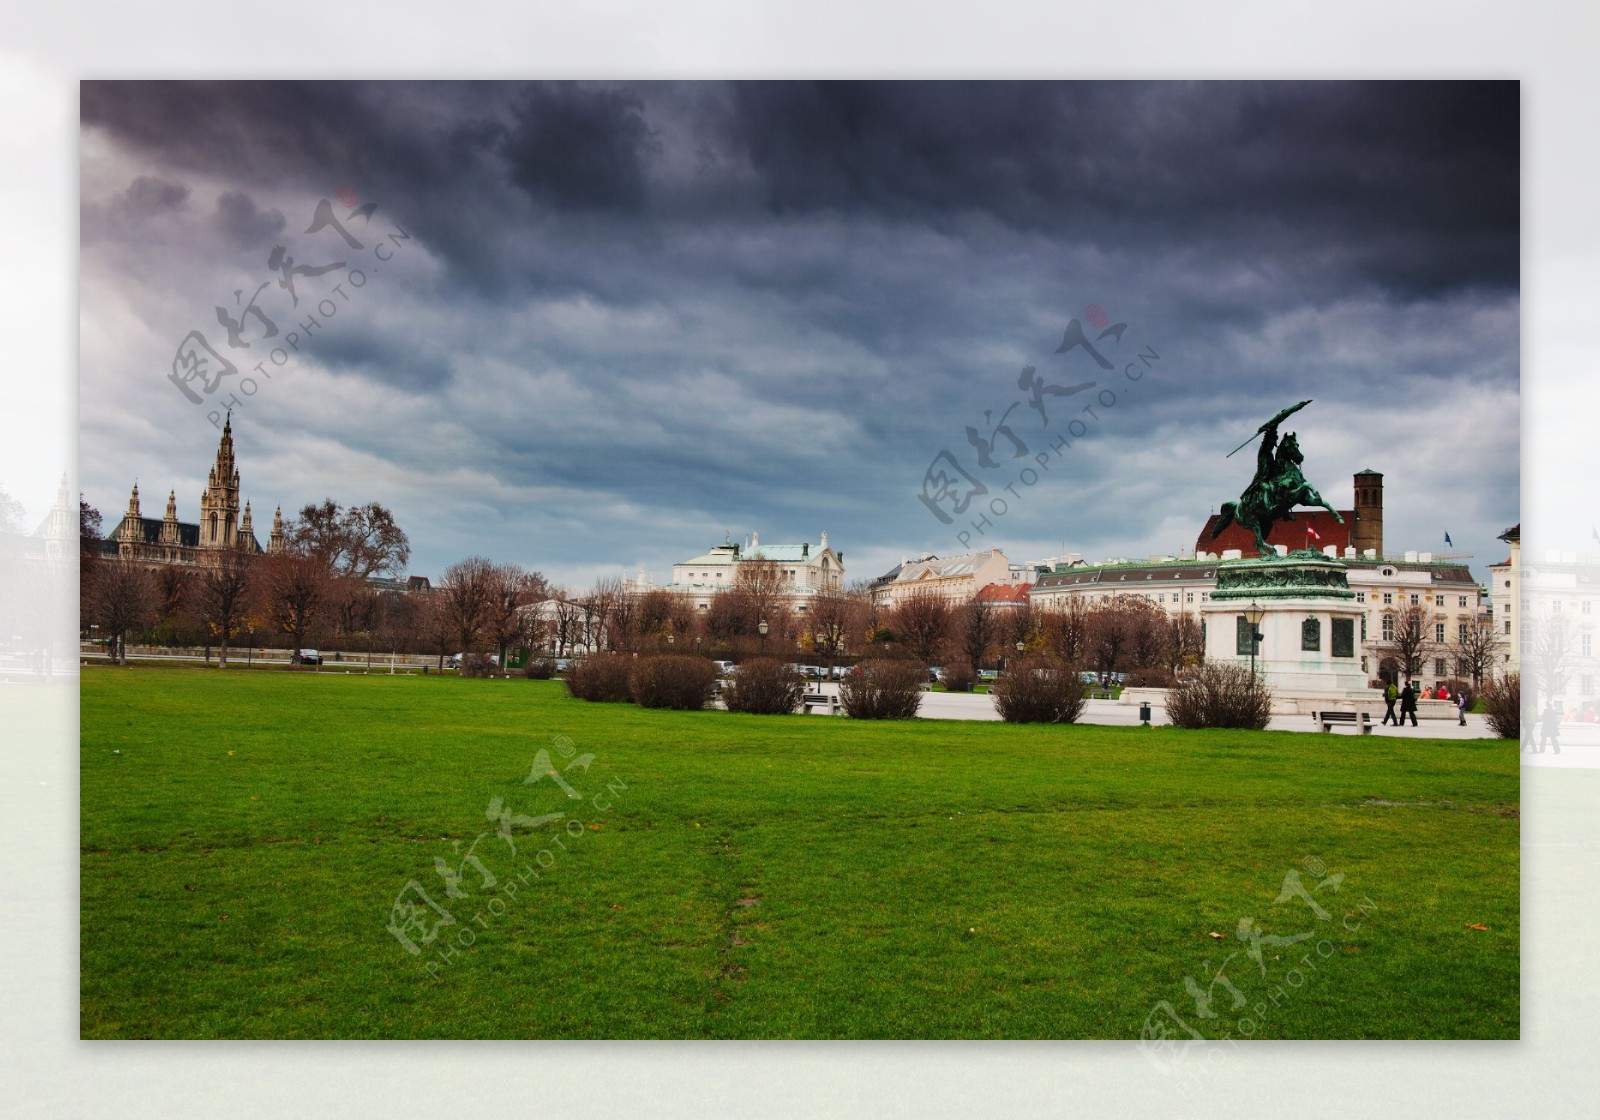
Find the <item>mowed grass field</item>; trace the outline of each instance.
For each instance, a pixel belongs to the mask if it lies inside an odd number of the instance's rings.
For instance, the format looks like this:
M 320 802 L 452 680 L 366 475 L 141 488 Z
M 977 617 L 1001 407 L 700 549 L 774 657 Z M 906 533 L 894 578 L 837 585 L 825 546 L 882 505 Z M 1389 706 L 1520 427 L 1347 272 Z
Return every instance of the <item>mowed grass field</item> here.
M 881 725 L 834 718 L 660 712 L 571 700 L 558 682 L 129 668 L 85 670 L 81 693 L 81 1031 L 86 1038 L 1138 1038 L 1148 1019 L 1210 1038 L 1514 1038 L 1519 1034 L 1518 759 L 1516 743 L 933 721 Z M 416 902 L 423 922 L 407 929 L 396 900 Z M 458 877 L 452 897 L 434 859 Z

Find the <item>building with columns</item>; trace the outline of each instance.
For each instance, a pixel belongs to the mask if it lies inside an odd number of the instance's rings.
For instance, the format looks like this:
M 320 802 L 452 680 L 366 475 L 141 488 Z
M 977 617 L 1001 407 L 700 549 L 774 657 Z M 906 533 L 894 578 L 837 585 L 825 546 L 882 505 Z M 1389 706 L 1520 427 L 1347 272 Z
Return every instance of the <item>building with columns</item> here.
M 673 564 L 671 582 L 661 590 L 688 597 L 698 611 L 707 610 L 714 595 L 737 586 L 740 564 L 765 561 L 775 564 L 780 572 L 785 598 L 797 613 L 804 613 L 808 601 L 820 592 L 844 590 L 844 553 L 831 550 L 825 530 L 814 548 L 810 543 L 761 545 L 758 534 L 752 533 L 745 542 L 732 542 L 726 535 L 723 543 L 698 556 Z
M 175 490 L 169 492 L 162 518 L 143 517 L 138 484 L 134 483 L 124 515 L 102 543 L 102 554 L 110 558 L 123 557 L 154 565 L 194 565 L 203 563 L 207 554 L 234 547 L 250 553 L 281 553 L 285 536 L 280 507 L 276 510 L 267 547 L 264 551 L 255 533 L 250 503 L 246 499 L 241 506 L 241 481 L 235 458 L 230 414 L 224 426 L 216 457 L 200 500 L 199 520 L 191 523 L 178 518 Z

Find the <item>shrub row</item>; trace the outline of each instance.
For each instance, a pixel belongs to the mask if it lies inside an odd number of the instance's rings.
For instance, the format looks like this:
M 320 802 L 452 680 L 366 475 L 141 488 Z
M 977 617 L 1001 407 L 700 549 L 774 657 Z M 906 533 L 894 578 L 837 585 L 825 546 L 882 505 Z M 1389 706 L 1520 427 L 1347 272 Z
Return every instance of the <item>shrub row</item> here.
M 1004 721 L 1015 723 L 1074 723 L 1081 714 L 1086 702 L 1084 687 L 1077 671 L 1066 663 L 1047 657 L 1026 657 L 1014 661 L 999 675 L 991 689 L 997 710 Z
M 1502 678 L 1486 680 L 1479 697 L 1489 727 L 1498 738 L 1517 740 L 1521 739 L 1521 709 L 1520 674 L 1513 672 Z
M 593 702 L 634 702 L 643 707 L 682 710 L 700 710 L 715 696 L 716 670 L 712 661 L 690 655 L 665 655 L 636 658 L 628 654 L 611 652 L 594 654 L 571 661 L 564 678 L 569 694 L 578 699 Z
M 793 713 L 800 703 L 805 691 L 806 683 L 802 674 L 789 665 L 770 658 L 758 658 L 744 661 L 724 689 L 723 697 L 729 711 L 764 715 Z
M 1243 664 L 1207 661 L 1188 671 L 1182 683 L 1167 692 L 1166 709 L 1168 717 L 1174 725 L 1189 729 L 1216 728 L 1264 730 L 1271 718 L 1272 693 L 1264 680 Z
M 920 705 L 923 685 L 927 678 L 927 669 L 917 662 L 900 660 L 868 660 L 859 664 L 843 677 L 840 686 L 840 699 L 844 712 L 853 719 L 909 719 L 915 716 Z
M 970 664 L 958 663 L 946 667 L 941 679 L 947 691 L 954 692 L 972 692 L 977 680 L 977 672 Z

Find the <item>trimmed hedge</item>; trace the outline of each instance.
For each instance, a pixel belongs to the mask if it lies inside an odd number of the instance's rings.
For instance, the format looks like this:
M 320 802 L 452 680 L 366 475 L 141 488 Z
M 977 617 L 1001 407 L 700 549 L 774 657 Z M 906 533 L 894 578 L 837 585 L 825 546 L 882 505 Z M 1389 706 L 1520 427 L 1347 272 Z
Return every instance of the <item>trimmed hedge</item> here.
M 468 653 L 462 659 L 459 671 L 460 677 L 475 678 L 488 678 L 498 675 L 499 667 L 490 655 L 482 653 Z
M 1272 692 L 1263 679 L 1243 664 L 1207 661 L 1189 671 L 1182 683 L 1167 692 L 1166 712 L 1173 725 L 1191 729 L 1214 728 L 1264 730 L 1271 718 Z
M 1486 681 L 1479 697 L 1489 727 L 1497 737 L 1504 739 L 1521 739 L 1521 712 L 1520 673 L 1512 672 L 1501 678 Z
M 859 719 L 913 719 L 920 705 L 922 686 L 927 679 L 927 669 L 918 662 L 903 660 L 868 660 L 860 663 L 843 678 L 840 687 L 841 704 L 846 715 Z
M 1054 658 L 1033 656 L 1014 661 L 999 676 L 990 690 L 1002 720 L 1014 723 L 1074 723 L 1082 713 L 1086 702 L 1084 686 L 1077 671 L 1067 664 Z
M 592 702 L 625 702 L 631 699 L 629 688 L 629 676 L 633 659 L 625 654 L 611 652 L 593 654 L 572 661 L 565 676 L 565 682 L 570 695 L 579 699 Z
M 716 667 L 712 661 L 697 656 L 668 654 L 642 657 L 634 661 L 628 676 L 629 695 L 641 707 L 680 710 L 698 710 L 704 708 L 716 694 Z
M 728 711 L 764 715 L 793 713 L 804 696 L 806 685 L 804 676 L 791 666 L 771 658 L 755 658 L 743 662 L 724 688 L 723 697 Z
M 977 681 L 977 672 L 970 664 L 959 663 L 945 667 L 941 680 L 948 692 L 971 692 L 974 688 Z

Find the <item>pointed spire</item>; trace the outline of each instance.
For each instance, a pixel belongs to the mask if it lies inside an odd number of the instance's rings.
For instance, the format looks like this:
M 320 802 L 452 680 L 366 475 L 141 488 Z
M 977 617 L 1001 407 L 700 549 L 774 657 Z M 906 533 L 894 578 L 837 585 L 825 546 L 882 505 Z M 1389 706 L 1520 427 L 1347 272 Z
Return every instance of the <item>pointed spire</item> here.
M 178 545 L 180 541 L 179 529 L 176 513 L 175 491 L 169 491 L 169 496 L 167 502 L 159 539 L 162 545 Z
M 284 550 L 284 539 L 285 531 L 281 511 L 281 505 L 275 511 L 267 552 L 273 555 L 281 555 Z
M 126 516 L 133 518 L 140 518 L 140 503 L 139 492 L 137 482 L 133 484 Z

